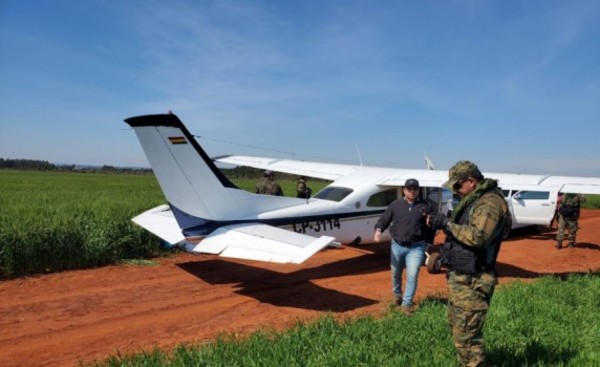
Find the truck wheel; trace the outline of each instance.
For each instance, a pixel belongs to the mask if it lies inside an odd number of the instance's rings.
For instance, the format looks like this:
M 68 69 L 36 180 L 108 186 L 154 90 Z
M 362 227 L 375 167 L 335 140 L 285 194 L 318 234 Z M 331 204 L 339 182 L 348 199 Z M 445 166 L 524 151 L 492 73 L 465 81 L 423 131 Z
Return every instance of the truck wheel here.
M 441 269 L 441 254 L 436 252 L 437 253 L 432 253 L 429 257 L 427 261 L 427 269 L 429 273 L 434 274 L 440 273 Z

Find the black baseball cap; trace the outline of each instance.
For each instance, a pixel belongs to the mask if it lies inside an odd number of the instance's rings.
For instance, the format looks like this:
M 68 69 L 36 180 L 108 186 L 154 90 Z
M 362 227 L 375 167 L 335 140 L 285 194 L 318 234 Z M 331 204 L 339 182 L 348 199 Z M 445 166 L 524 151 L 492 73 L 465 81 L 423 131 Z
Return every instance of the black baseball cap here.
M 404 187 L 412 187 L 419 188 L 419 184 L 418 180 L 417 180 L 413 178 L 410 178 L 405 181 Z

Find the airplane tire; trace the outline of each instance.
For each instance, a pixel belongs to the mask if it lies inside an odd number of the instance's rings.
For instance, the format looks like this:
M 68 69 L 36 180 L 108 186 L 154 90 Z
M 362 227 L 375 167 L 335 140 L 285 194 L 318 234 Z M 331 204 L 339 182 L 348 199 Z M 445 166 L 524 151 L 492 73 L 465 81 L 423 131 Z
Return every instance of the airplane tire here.
M 435 252 L 430 255 L 427 262 L 427 269 L 429 273 L 434 274 L 440 273 L 441 269 L 441 254 L 437 252 Z

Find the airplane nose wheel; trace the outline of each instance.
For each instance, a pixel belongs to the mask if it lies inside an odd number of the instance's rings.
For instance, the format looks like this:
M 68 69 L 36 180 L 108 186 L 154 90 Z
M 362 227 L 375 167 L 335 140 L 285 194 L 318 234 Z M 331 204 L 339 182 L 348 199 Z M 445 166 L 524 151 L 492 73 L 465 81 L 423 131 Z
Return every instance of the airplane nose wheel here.
M 440 273 L 441 271 L 442 264 L 441 263 L 441 254 L 437 252 L 435 252 L 431 254 L 425 254 L 427 255 L 426 264 L 427 269 L 429 273 L 434 274 Z

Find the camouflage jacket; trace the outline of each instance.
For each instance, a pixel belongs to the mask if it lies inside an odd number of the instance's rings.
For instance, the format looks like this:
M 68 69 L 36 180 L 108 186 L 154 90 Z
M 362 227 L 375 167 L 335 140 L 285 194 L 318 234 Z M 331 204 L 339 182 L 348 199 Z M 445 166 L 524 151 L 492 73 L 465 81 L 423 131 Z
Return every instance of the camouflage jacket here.
M 266 179 L 264 179 L 258 183 L 255 189 L 255 193 L 257 194 L 270 195 L 279 196 L 283 196 L 283 192 L 279 184 L 276 182 L 272 180 Z
M 453 216 L 453 222 L 449 222 L 445 229 L 448 236 L 447 242 L 442 249 L 442 255 L 451 270 L 464 274 L 472 274 L 495 270 L 495 264 L 502 240 L 506 235 L 511 226 L 510 213 L 506 202 L 495 180 L 486 179 L 481 181 L 475 190 L 463 198 L 455 210 Z
M 565 194 L 562 201 L 562 204 L 577 206 L 581 206 L 581 203 L 585 202 L 585 199 L 582 195 L 578 194 Z
M 457 241 L 466 246 L 476 248 L 482 248 L 488 246 L 496 238 L 507 233 L 510 228 L 511 222 L 508 206 L 499 189 L 495 180 L 485 179 L 478 185 L 477 189 L 462 199 L 458 206 L 454 211 L 453 221 L 448 223 L 446 228 L 448 233 Z M 464 211 L 466 211 L 467 219 L 464 224 L 460 220 Z
M 579 218 L 580 213 L 580 209 L 581 203 L 585 202 L 585 198 L 581 195 L 577 194 L 564 194 L 562 201 L 558 210 L 560 215 L 561 215 L 566 219 L 570 219 L 575 220 Z

